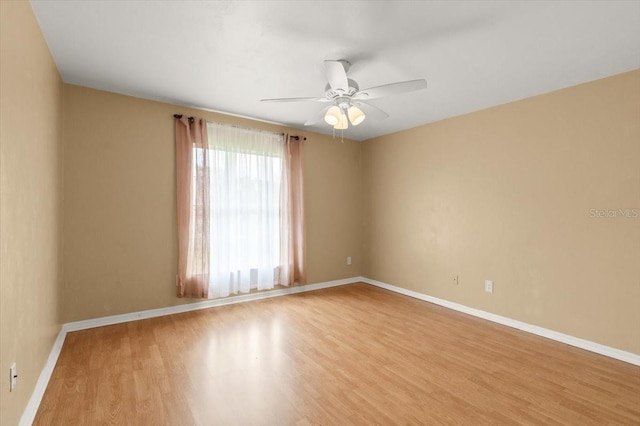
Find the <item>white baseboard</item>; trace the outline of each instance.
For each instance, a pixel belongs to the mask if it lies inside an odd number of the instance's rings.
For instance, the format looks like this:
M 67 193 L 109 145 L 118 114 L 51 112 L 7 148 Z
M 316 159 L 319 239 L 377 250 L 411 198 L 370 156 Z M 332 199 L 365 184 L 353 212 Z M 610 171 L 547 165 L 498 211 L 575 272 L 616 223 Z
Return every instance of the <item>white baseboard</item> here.
M 19 424 L 21 426 L 30 426 L 33 422 L 38 409 L 59 356 L 66 336 L 66 332 L 63 327 L 58 334 L 44 367 L 37 381 L 33 392 L 21 417 Z
M 47 386 L 60 354 L 67 333 L 82 330 L 127 322 L 209 308 L 240 303 L 311 291 L 349 284 L 361 281 L 361 277 L 352 278 L 290 287 L 274 290 L 210 300 L 136 312 L 67 323 L 63 324 L 52 348 L 46 363 L 40 375 L 30 399 L 21 417 L 19 425 L 24 426 L 32 425 Z
M 361 277 L 355 277 L 353 278 L 289 287 L 279 289 L 223 298 L 207 300 L 161 308 L 105 317 L 67 323 L 63 325 L 63 329 L 68 332 L 81 330 L 156 317 L 228 305 L 286 295 L 299 293 L 338 286 L 353 283 L 359 281 Z
M 371 279 L 360 277 L 359 281 L 398 293 L 435 304 L 464 313 L 537 335 L 606 356 L 632 364 L 640 366 L 640 355 L 607 346 L 587 340 L 568 335 L 551 330 L 512 319 L 445 300 Z

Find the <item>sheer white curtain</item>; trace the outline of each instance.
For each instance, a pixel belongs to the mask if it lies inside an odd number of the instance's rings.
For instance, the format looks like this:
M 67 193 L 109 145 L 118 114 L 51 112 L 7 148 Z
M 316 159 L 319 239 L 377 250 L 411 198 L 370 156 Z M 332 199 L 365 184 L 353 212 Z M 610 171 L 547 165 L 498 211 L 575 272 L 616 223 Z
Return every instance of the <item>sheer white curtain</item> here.
M 289 228 L 288 186 L 285 165 L 286 146 L 284 135 L 207 122 L 210 212 L 209 241 L 209 279 L 208 297 L 221 297 L 240 292 L 247 292 L 254 288 L 260 290 L 273 288 L 275 284 L 289 285 L 290 281 L 289 273 L 291 264 L 288 232 Z M 197 167 L 194 163 L 194 174 Z

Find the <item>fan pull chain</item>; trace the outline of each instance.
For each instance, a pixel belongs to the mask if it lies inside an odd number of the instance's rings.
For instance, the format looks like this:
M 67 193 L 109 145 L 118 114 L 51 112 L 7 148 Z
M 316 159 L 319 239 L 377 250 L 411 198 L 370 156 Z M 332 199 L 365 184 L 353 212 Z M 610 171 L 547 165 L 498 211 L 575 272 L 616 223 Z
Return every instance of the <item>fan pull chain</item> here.
M 340 129 L 341 131 L 341 142 L 344 143 L 344 129 Z M 336 138 L 335 127 L 332 128 L 332 134 L 334 140 Z

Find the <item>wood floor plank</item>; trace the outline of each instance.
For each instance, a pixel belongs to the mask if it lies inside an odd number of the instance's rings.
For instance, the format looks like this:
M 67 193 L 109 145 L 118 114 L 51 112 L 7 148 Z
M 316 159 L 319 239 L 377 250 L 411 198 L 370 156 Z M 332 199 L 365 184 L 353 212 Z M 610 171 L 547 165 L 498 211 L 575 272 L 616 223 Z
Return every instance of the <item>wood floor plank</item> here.
M 519 424 L 640 425 L 640 368 L 629 364 L 360 283 L 352 285 L 69 333 L 37 414 L 35 425 L 324 425 Z

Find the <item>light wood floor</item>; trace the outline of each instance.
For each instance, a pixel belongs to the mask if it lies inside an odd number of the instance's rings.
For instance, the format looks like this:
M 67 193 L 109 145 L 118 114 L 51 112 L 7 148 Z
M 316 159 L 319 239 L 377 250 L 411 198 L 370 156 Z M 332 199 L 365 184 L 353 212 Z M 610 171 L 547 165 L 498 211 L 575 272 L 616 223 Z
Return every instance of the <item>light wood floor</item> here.
M 77 425 L 112 424 L 141 425 L 265 425 L 521 424 L 640 425 L 640 367 L 638 367 L 363 284 L 354 285 L 69 333 L 34 424 Z

